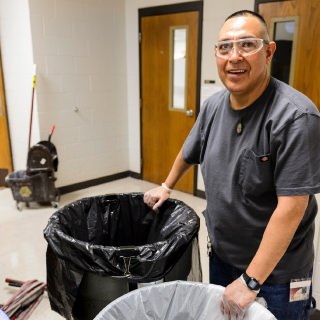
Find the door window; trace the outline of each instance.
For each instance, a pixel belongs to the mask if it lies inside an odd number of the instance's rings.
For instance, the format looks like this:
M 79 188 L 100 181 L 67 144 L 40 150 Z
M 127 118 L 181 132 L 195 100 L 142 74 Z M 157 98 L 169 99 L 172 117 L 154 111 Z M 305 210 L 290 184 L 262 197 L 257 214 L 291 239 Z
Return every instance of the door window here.
M 169 93 L 169 109 L 185 110 L 186 104 L 186 96 L 187 60 L 187 50 L 188 28 L 187 26 L 175 26 L 170 28 L 170 48 L 171 46 L 170 55 L 170 77 L 169 86 L 170 84 Z
M 293 85 L 294 77 L 294 71 L 296 51 L 298 28 L 298 17 L 282 17 L 280 18 L 276 17 L 271 19 L 271 34 L 272 40 L 276 41 L 277 48 L 274 55 L 271 66 L 271 75 L 280 80 L 288 84 Z

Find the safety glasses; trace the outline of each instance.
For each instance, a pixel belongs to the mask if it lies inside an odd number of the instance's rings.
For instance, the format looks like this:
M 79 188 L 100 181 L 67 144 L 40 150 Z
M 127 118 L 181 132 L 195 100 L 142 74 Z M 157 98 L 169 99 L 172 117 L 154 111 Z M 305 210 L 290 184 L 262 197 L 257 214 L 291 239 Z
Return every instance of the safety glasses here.
M 261 50 L 264 44 L 269 44 L 269 41 L 263 39 L 255 38 L 242 38 L 244 39 L 232 40 L 228 40 L 220 41 L 215 45 L 215 49 L 216 55 L 217 56 L 221 58 L 228 59 L 232 53 L 233 49 L 235 48 L 240 55 L 245 57 L 256 53 L 260 50 Z

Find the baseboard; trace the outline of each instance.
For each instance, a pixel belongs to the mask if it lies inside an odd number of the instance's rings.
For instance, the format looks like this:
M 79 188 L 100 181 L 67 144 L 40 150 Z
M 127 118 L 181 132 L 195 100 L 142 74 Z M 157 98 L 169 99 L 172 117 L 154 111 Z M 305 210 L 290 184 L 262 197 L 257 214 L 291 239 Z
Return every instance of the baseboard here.
M 141 174 L 134 172 L 130 171 L 126 171 L 124 172 L 118 173 L 111 175 L 98 178 L 90 180 L 77 183 L 70 185 L 59 187 L 60 194 L 64 194 L 76 191 L 101 184 L 129 177 L 132 177 L 136 179 L 141 179 Z
M 206 199 L 205 191 L 200 190 L 196 189 L 194 193 L 194 195 L 200 198 Z

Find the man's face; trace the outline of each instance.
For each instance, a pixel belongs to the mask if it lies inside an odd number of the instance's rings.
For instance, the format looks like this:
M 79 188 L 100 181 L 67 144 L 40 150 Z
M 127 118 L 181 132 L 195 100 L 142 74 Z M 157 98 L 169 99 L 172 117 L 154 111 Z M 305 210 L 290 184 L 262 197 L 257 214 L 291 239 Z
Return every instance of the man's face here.
M 260 88 L 260 91 L 267 78 L 267 66 L 270 62 L 275 48 L 275 43 L 270 44 L 264 44 L 261 50 L 251 55 L 242 56 L 238 51 L 236 47 L 234 47 L 230 54 L 225 57 L 216 56 L 216 60 L 219 76 L 221 80 L 233 96 L 238 96 L 255 95 Z M 229 19 L 224 24 L 219 33 L 218 41 L 227 40 L 237 40 L 243 38 L 255 38 L 266 39 L 266 33 L 261 23 L 256 17 L 248 16 L 241 16 Z

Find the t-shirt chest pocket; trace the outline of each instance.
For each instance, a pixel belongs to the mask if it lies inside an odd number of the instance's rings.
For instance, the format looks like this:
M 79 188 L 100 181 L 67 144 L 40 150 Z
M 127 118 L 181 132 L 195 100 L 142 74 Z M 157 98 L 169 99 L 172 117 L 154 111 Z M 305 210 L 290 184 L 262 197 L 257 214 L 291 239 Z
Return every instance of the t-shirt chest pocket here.
M 242 191 L 246 194 L 256 195 L 260 195 L 266 192 L 270 191 L 274 189 L 273 178 L 273 171 L 271 159 L 271 154 L 263 154 L 257 155 L 251 150 L 244 150 L 242 154 L 240 159 L 239 172 L 239 183 L 242 187 Z

